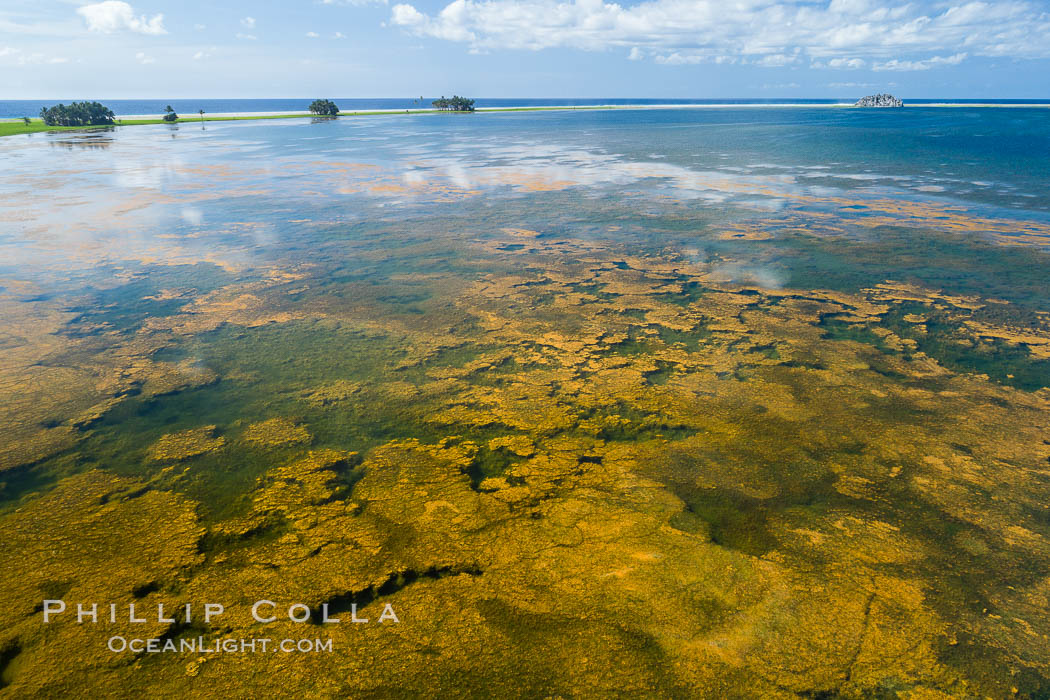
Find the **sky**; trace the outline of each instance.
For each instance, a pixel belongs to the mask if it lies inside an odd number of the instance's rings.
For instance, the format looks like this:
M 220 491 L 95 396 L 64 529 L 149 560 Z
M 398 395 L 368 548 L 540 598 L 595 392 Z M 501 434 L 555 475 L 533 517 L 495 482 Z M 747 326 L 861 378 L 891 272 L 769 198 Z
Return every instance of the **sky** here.
M 307 0 L 0 0 L 0 99 L 82 99 L 286 97 L 405 97 L 456 93 L 476 97 L 642 97 L 646 98 L 793 97 L 849 97 L 885 91 L 906 98 L 1050 98 L 1050 0 L 959 1 L 901 0 L 649 0 L 617 3 L 598 0 Z

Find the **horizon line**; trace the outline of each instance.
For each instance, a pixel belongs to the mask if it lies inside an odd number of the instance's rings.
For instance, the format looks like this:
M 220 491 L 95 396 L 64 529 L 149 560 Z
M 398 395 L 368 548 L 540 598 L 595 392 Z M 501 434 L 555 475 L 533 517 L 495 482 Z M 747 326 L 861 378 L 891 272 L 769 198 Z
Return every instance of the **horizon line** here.
M 852 95 L 822 96 L 757 96 L 685 97 L 663 96 L 654 97 L 632 96 L 559 96 L 555 97 L 547 96 L 538 97 L 534 96 L 514 95 L 510 96 L 491 96 L 475 97 L 471 99 L 502 100 L 520 99 L 533 100 L 700 100 L 706 101 L 721 100 L 788 100 L 792 99 L 817 100 L 850 99 Z M 138 96 L 134 97 L 80 97 L 74 98 L 64 97 L 0 97 L 0 102 L 56 100 L 66 99 L 125 100 L 274 100 L 316 100 L 316 96 L 213 97 L 193 96 L 168 96 L 162 97 Z M 1050 96 L 1042 97 L 937 97 L 893 95 L 901 99 L 950 101 L 955 100 L 1044 100 L 1050 101 Z M 416 100 L 420 97 L 402 96 L 388 97 L 366 96 L 353 96 L 331 96 L 326 99 L 373 100 Z

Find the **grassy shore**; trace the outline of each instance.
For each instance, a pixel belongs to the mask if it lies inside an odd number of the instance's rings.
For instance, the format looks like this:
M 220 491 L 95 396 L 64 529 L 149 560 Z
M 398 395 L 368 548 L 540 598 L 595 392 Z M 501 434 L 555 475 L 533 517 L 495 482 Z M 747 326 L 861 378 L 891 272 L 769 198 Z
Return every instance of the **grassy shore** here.
M 582 106 L 536 106 L 479 108 L 476 113 L 503 112 L 602 110 L 631 109 L 658 109 L 658 105 L 639 106 L 635 105 L 586 105 Z M 0 121 L 0 137 L 40 132 L 67 131 L 106 128 L 101 126 L 75 127 L 48 127 L 39 119 L 32 119 L 28 125 L 21 120 Z M 303 118 L 308 117 L 325 118 L 309 113 L 266 114 L 243 116 L 190 116 L 178 119 L 176 123 L 190 123 L 226 121 Z M 428 109 L 388 110 L 341 112 L 338 117 L 343 118 L 348 117 L 417 114 L 464 114 Z M 971 108 L 991 107 L 1004 108 L 1050 108 L 1047 104 L 951 103 L 923 103 L 919 107 L 948 107 Z M 822 104 L 771 105 L 743 105 L 727 104 L 689 105 L 693 107 L 711 108 L 752 106 L 757 107 L 806 107 L 851 108 L 853 104 L 843 103 Z M 160 118 L 152 119 L 119 119 L 114 126 L 152 125 L 169 123 Z
M 31 119 L 30 123 L 26 124 L 22 121 L 0 122 L 0 136 L 4 136 L 39 132 L 66 131 L 78 131 L 89 129 L 110 128 L 106 126 L 46 126 L 41 119 Z M 246 116 L 204 116 L 203 121 L 224 121 L 266 119 L 298 118 L 314 116 L 308 113 L 299 114 Z M 157 119 L 118 119 L 113 126 L 117 127 L 126 126 L 162 124 L 171 124 L 158 117 Z M 202 121 L 201 116 L 179 118 L 175 123 L 179 124 L 188 123 L 198 123 Z
M 0 137 L 14 135 L 40 132 L 79 131 L 89 129 L 110 128 L 106 126 L 77 126 L 73 127 L 47 126 L 39 119 L 32 119 L 28 125 L 21 120 L 13 121 L 0 121 Z M 312 117 L 322 118 L 307 112 L 303 113 L 268 115 L 232 116 L 189 116 L 180 118 L 174 123 L 181 124 L 222 121 L 281 119 Z M 611 109 L 624 108 L 620 106 L 595 106 L 537 107 L 514 107 L 482 109 L 478 112 L 502 112 L 580 110 Z M 446 112 L 429 109 L 395 110 L 352 112 L 341 112 L 337 118 L 368 116 L 417 114 L 451 114 Z M 118 119 L 114 127 L 163 124 L 172 123 L 158 119 Z

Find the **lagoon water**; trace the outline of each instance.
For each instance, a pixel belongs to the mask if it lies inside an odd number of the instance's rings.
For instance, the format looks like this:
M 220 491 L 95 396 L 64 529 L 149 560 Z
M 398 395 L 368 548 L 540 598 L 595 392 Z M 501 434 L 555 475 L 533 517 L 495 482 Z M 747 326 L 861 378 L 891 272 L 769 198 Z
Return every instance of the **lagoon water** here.
M 55 693 L 87 683 L 121 683 L 148 693 L 263 688 L 269 660 L 152 660 L 145 672 L 98 658 L 93 633 L 68 625 L 52 632 L 70 645 L 66 665 L 54 667 L 32 608 L 44 597 L 178 603 L 284 595 L 291 602 L 400 606 L 400 628 L 335 631 L 337 655 L 297 662 L 289 677 L 304 693 L 370 695 L 503 689 L 509 694 L 800 695 L 918 693 L 1037 696 L 1050 688 L 1050 281 L 1050 123 L 1043 108 L 844 110 L 772 107 L 397 116 L 142 126 L 0 139 L 0 385 L 0 487 L 3 585 L 4 683 L 23 693 Z M 227 629 L 157 628 L 167 637 L 255 633 L 232 615 Z M 348 674 L 346 664 L 368 653 L 370 674 Z

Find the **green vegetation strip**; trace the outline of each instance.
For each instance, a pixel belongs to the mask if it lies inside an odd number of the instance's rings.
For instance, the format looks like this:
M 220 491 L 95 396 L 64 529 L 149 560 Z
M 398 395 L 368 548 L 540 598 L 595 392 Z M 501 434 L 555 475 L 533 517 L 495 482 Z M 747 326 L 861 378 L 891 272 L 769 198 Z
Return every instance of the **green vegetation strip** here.
M 21 120 L 13 121 L 0 121 L 0 137 L 40 132 L 65 131 L 78 131 L 125 126 L 171 124 L 158 117 L 157 119 L 120 119 L 113 125 L 77 126 L 70 127 L 46 126 L 41 119 L 32 119 L 28 125 Z M 243 116 L 206 116 L 202 119 L 198 116 L 179 118 L 174 124 L 191 124 L 200 122 L 303 118 L 307 117 L 320 118 L 329 118 L 307 113 Z M 612 106 L 565 106 L 563 107 L 515 107 L 482 109 L 477 112 L 563 111 L 572 110 L 620 109 L 628 107 Z M 352 112 L 343 112 L 336 117 L 373 116 L 415 114 L 451 114 L 446 111 L 427 109 L 395 110 Z

